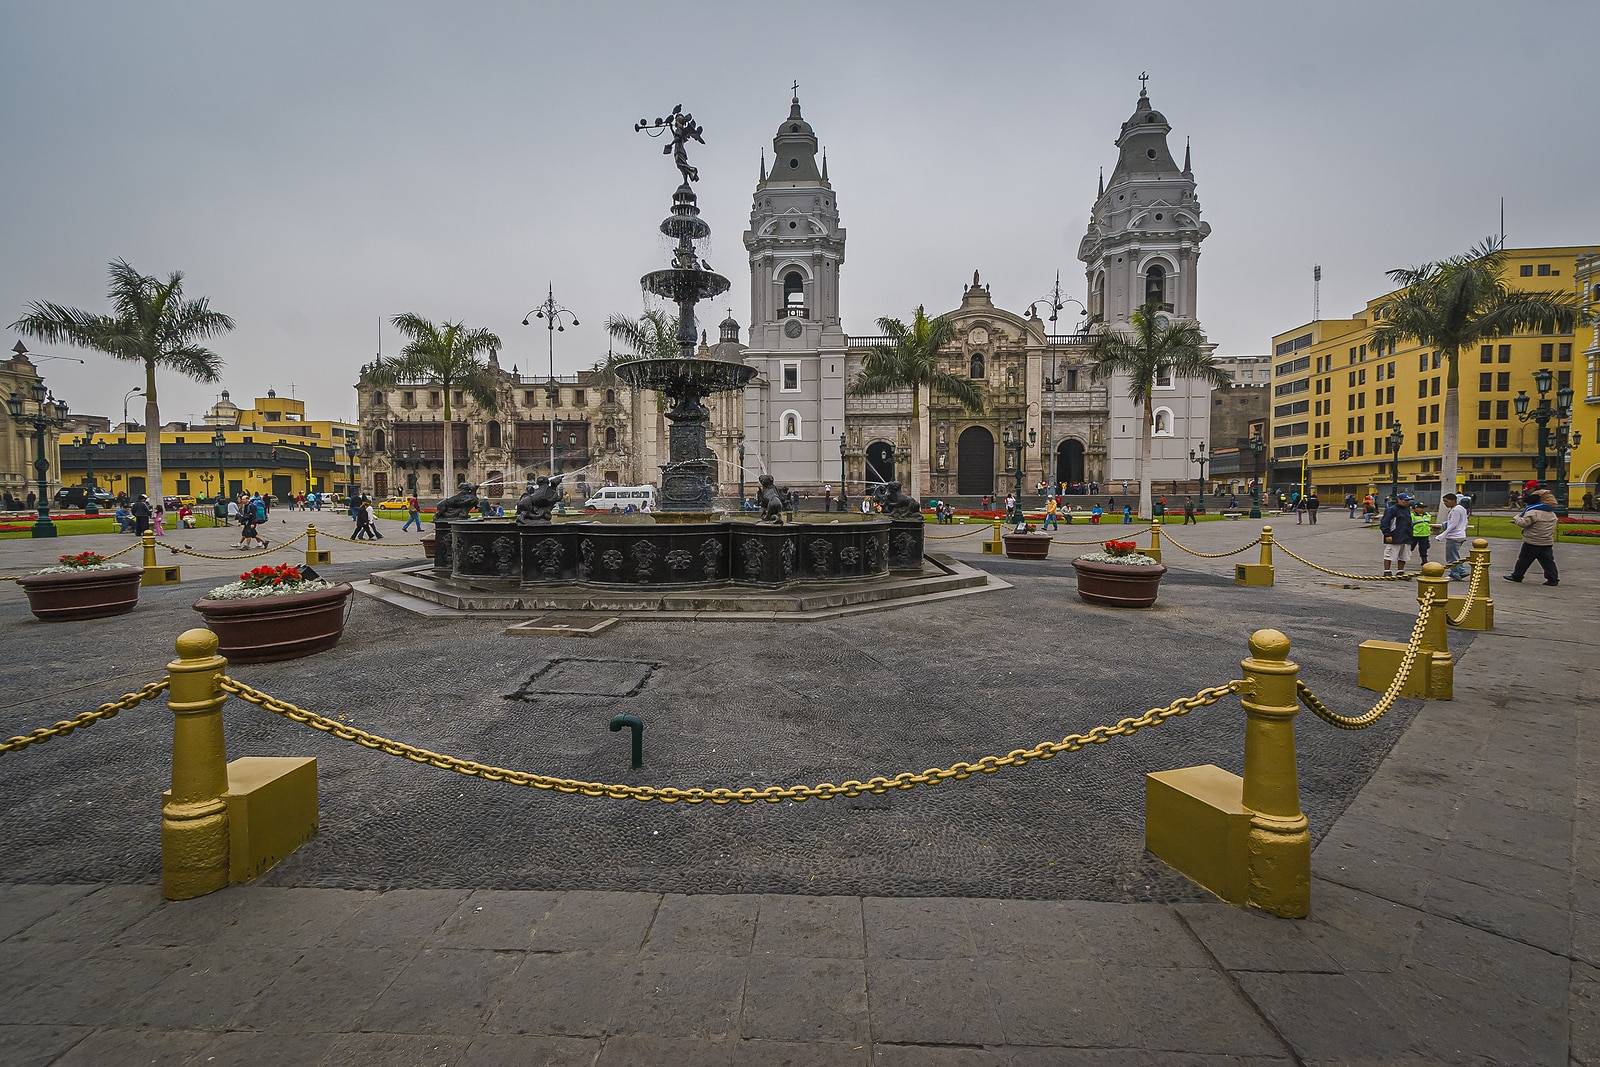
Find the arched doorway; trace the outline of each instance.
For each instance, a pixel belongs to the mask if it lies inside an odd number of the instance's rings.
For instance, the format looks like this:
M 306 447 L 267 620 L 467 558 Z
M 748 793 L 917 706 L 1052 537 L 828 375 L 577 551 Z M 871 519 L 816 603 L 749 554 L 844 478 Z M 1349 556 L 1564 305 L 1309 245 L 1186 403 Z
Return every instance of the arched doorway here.
M 981 495 L 994 493 L 995 450 L 993 434 L 981 426 L 970 426 L 960 434 L 957 444 L 957 493 L 963 495 Z
M 1085 449 L 1081 442 L 1069 438 L 1060 442 L 1057 449 L 1056 474 L 1056 482 L 1079 483 L 1086 481 Z
M 865 475 L 868 488 L 895 480 L 895 460 L 893 446 L 885 441 L 874 441 L 866 447 L 866 470 Z

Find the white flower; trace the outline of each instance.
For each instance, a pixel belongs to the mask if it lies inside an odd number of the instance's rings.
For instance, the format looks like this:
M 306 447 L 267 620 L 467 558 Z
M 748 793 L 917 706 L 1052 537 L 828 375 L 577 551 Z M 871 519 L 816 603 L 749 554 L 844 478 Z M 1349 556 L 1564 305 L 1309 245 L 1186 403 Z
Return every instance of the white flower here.
M 1160 564 L 1157 560 L 1147 555 L 1135 552 L 1126 553 L 1121 555 L 1113 555 L 1104 551 L 1093 551 L 1077 557 L 1077 559 L 1090 562 L 1120 565 L 1133 565 L 1154 566 Z
M 34 574 L 52 574 L 110 570 L 115 569 L 131 569 L 131 565 L 118 562 L 103 562 L 98 564 L 82 566 L 54 565 L 37 570 Z
M 317 591 L 332 588 L 336 583 L 320 579 L 276 586 L 270 585 L 249 588 L 243 581 L 236 581 L 223 586 L 214 588 L 207 593 L 206 599 L 221 600 L 247 599 L 296 594 Z

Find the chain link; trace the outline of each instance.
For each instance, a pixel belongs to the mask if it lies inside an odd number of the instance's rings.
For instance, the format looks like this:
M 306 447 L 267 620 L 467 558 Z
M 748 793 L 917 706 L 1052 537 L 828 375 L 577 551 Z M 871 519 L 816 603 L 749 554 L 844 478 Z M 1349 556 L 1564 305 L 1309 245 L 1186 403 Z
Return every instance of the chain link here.
M 1069 545 L 1102 545 L 1109 540 L 1122 540 L 1138 536 L 1149 531 L 1151 526 L 1143 526 L 1123 532 L 1108 532 L 1098 537 L 1086 540 L 1072 539 L 1067 539 L 1050 535 L 1052 542 Z
M 975 534 L 989 534 L 993 528 L 985 526 L 973 526 L 958 533 L 946 534 L 924 533 L 924 540 L 939 540 L 956 539 L 971 536 Z
M 810 785 L 727 788 L 687 788 L 640 786 L 574 780 L 496 767 L 437 753 L 385 738 L 306 710 L 225 675 L 219 681 L 223 690 L 271 712 L 367 748 L 466 776 L 554 792 L 646 802 L 727 805 L 829 799 L 937 784 L 949 779 L 964 780 L 975 774 L 992 774 L 1000 769 L 1083 749 L 1216 703 L 1226 696 L 1249 689 L 1248 681 L 1234 680 L 1110 725 L 1099 725 L 1086 732 L 1010 752 L 1003 756 L 987 755 L 974 762 L 958 762 L 947 767 L 858 780 Z
M 1349 580 L 1382 582 L 1410 580 L 1413 576 L 1403 572 L 1391 574 L 1371 575 L 1356 574 L 1340 571 L 1317 564 L 1299 555 L 1280 542 L 1275 542 L 1275 546 L 1291 558 L 1319 572 Z
M 187 547 L 164 544 L 158 545 L 175 554 L 182 554 L 205 559 L 225 561 L 255 558 L 276 553 L 295 544 L 306 537 L 306 532 L 302 533 L 262 551 L 238 554 L 210 554 L 191 549 Z
M 1474 557 L 1471 562 L 1472 573 L 1469 578 L 1467 590 L 1459 614 L 1452 616 L 1447 612 L 1445 616 L 1448 625 L 1460 625 L 1466 620 L 1473 607 L 1475 601 L 1485 596 L 1484 584 L 1488 576 L 1487 557 Z
M 1365 729 L 1381 719 L 1390 709 L 1404 687 L 1419 655 L 1427 622 L 1434 604 L 1434 596 L 1430 595 L 1419 603 L 1418 615 L 1407 647 L 1395 676 L 1386 690 L 1374 706 L 1365 713 L 1355 716 L 1346 716 L 1336 713 L 1312 693 L 1302 680 L 1296 682 L 1297 692 L 1301 703 L 1320 718 L 1337 728 L 1352 731 Z
M 27 734 L 12 737 L 0 744 L 0 754 L 17 750 L 48 741 L 57 736 L 63 736 L 102 720 L 111 718 L 122 711 L 128 710 L 156 697 L 168 689 L 169 679 L 165 678 L 146 684 L 137 691 L 126 694 L 117 700 L 102 704 L 98 708 L 84 712 L 70 719 L 57 722 L 51 726 L 34 729 Z
M 1242 553 L 1262 543 L 1262 539 L 1259 535 L 1256 539 L 1240 547 L 1230 551 L 1211 553 L 1194 550 L 1177 541 L 1168 533 L 1164 531 L 1162 536 L 1165 543 L 1169 543 L 1185 553 L 1199 558 L 1214 559 L 1224 558 Z

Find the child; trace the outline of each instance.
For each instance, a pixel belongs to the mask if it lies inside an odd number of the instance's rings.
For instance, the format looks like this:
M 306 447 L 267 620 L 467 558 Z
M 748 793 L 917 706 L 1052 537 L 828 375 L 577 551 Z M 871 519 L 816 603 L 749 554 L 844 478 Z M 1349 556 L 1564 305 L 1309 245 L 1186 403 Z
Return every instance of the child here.
M 1095 503 L 1092 508 L 1090 514 L 1090 522 L 1094 525 L 1099 525 L 1103 513 L 1103 509 L 1099 503 Z
M 154 535 L 158 537 L 164 537 L 164 519 L 165 511 L 163 505 L 157 504 L 154 509 L 152 516 L 152 527 Z

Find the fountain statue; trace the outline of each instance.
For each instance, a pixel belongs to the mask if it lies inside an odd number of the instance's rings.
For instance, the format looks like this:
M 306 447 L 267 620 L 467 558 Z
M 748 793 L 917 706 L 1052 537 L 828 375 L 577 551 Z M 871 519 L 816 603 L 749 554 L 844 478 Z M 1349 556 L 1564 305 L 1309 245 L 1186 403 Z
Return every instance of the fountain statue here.
M 632 387 L 657 391 L 670 401 L 666 416 L 670 423 L 668 461 L 662 465 L 657 513 L 680 518 L 709 517 L 715 492 L 715 462 L 707 456 L 706 431 L 710 416 L 704 398 L 718 392 L 740 390 L 755 376 L 755 370 L 741 363 L 694 357 L 696 330 L 695 305 L 701 300 L 714 298 L 730 288 L 728 279 L 708 269 L 699 259 L 694 243 L 709 236 L 710 227 L 701 217 L 692 183 L 699 180 L 699 171 L 688 163 L 686 145 L 691 141 L 703 144 L 703 129 L 679 104 L 668 117 L 636 122 L 634 130 L 672 137 L 662 154 L 671 154 L 682 179 L 673 196 L 671 212 L 659 227 L 662 233 L 676 241 L 671 266 L 648 273 L 640 281 L 645 290 L 677 304 L 679 357 L 631 360 L 617 367 L 617 376 Z

